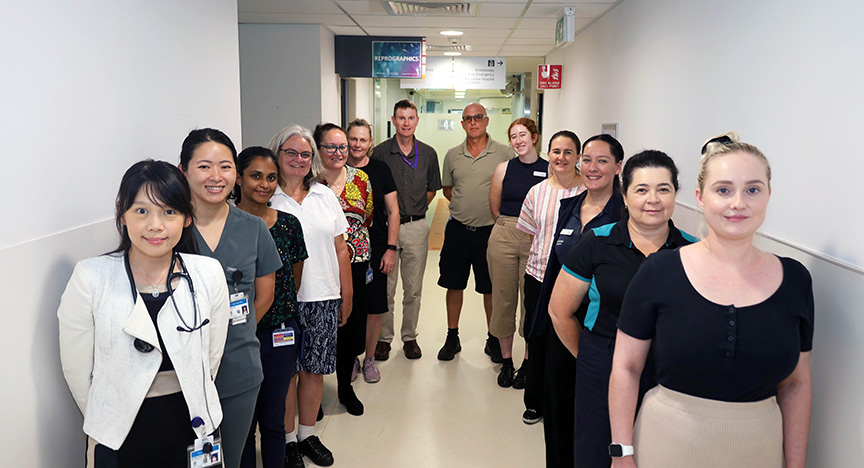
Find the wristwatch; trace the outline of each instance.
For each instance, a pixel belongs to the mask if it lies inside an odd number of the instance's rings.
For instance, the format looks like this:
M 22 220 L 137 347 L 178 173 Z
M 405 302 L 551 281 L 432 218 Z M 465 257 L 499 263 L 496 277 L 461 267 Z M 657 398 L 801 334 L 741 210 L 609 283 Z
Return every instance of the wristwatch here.
M 614 443 L 612 443 L 608 446 L 609 454 L 612 458 L 621 458 L 626 456 L 630 456 L 634 454 L 634 447 L 631 445 L 625 445 Z
M 386 247 L 387 250 L 391 250 L 395 251 L 397 250 L 397 246 L 392 244 L 387 244 Z

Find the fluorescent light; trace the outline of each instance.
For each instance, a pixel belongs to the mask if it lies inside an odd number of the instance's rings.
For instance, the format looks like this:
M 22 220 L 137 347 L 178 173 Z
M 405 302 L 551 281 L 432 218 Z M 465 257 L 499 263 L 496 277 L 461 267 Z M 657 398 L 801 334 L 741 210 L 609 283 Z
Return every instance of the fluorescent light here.
M 444 36 L 462 36 L 464 33 L 462 31 L 450 30 L 446 30 L 444 31 L 440 31 L 440 34 Z
M 466 90 L 467 92 L 467 87 L 454 87 L 454 91 L 458 93 L 464 93 Z
M 460 56 L 463 54 L 460 52 L 444 52 L 443 55 L 448 56 Z

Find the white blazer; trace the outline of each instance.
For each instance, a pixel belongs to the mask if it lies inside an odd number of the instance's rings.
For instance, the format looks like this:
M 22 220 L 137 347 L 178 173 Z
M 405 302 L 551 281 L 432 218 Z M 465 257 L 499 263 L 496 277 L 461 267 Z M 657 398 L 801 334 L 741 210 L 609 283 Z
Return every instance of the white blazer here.
M 112 450 L 118 450 L 127 436 L 162 362 L 162 353 L 154 324 L 140 295 L 134 301 L 123 255 L 117 254 L 86 259 L 78 263 L 62 297 L 58 312 L 61 362 L 65 378 L 73 396 L 84 416 L 84 433 Z M 197 255 L 181 254 L 193 284 L 198 311 L 198 324 L 209 318 L 210 323 L 191 333 L 177 330 L 182 325 L 170 297 L 157 315 L 157 323 L 166 349 L 170 356 L 185 400 L 190 411 L 190 420 L 197 416 L 204 420 L 206 433 L 212 433 L 221 423 L 222 413 L 214 381 L 224 349 L 229 319 L 229 294 L 220 263 L 214 259 Z M 179 312 L 189 326 L 193 326 L 193 304 L 188 282 L 182 279 L 173 294 Z M 146 353 L 136 350 L 133 343 L 137 338 L 155 347 L 153 351 Z

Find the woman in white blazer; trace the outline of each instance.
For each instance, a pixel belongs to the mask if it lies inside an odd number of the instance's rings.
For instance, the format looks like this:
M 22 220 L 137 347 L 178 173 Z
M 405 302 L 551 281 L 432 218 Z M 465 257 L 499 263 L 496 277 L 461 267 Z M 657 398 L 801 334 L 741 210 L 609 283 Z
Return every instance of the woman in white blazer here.
M 188 183 L 179 169 L 165 162 L 147 160 L 134 164 L 123 177 L 116 203 L 116 222 L 122 241 L 114 252 L 78 262 L 62 298 L 58 312 L 61 363 L 66 381 L 84 417 L 84 432 L 88 437 L 87 466 L 130 467 L 134 466 L 187 467 L 187 447 L 194 446 L 197 439 L 214 434 L 222 421 L 222 413 L 214 381 L 221 360 L 227 332 L 229 308 L 227 287 L 218 261 L 198 255 L 191 227 L 193 210 Z M 218 450 L 218 438 L 211 445 Z

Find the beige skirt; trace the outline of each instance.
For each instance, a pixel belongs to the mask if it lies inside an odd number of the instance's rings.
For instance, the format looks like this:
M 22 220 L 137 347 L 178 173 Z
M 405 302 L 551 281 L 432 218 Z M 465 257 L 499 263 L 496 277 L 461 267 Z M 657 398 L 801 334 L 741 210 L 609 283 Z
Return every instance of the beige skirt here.
M 756 402 L 736 403 L 718 401 L 690 396 L 658 385 L 646 394 L 634 428 L 635 463 L 640 468 L 730 468 L 783 468 L 783 449 L 782 417 L 775 397 Z

